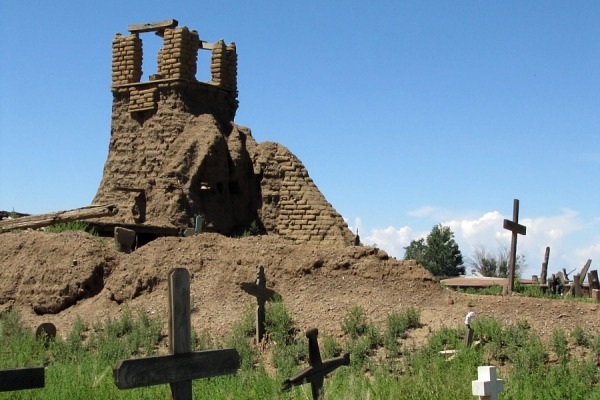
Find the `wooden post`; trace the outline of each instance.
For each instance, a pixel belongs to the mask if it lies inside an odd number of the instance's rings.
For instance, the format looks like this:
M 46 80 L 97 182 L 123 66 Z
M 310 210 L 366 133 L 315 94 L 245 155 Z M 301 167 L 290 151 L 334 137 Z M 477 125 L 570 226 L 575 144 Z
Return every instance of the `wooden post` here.
M 192 380 L 235 373 L 241 364 L 238 352 L 234 349 L 211 350 L 192 353 L 191 336 L 190 295 L 190 281 L 189 272 L 183 268 L 176 268 L 169 273 L 169 321 L 170 355 L 118 361 L 113 371 L 114 383 L 120 389 L 125 389 L 170 383 L 172 400 L 192 400 Z
M 266 287 L 266 278 L 263 266 L 259 266 L 257 273 L 257 278 L 256 283 L 252 282 L 245 282 L 240 285 L 243 291 L 257 298 L 256 319 L 256 344 L 258 345 L 262 342 L 265 332 L 265 321 L 266 317 L 265 312 L 265 307 L 266 301 L 273 300 L 276 294 L 276 292 Z
M 340 366 L 350 364 L 350 355 L 346 353 L 340 356 L 322 362 L 317 339 L 318 329 L 314 328 L 307 331 L 306 335 L 309 341 L 309 367 L 298 374 L 283 381 L 283 390 L 289 390 L 294 386 L 310 383 L 312 392 L 313 400 L 323 400 L 323 388 L 324 378 Z
M 584 282 L 587 275 L 587 273 L 591 265 L 592 260 L 590 259 L 587 260 L 587 261 L 580 272 L 579 277 L 579 284 L 582 286 Z
M 514 198 L 513 207 L 513 219 L 512 221 L 505 219 L 503 225 L 504 229 L 510 230 L 512 233 L 511 246 L 509 264 L 509 278 L 507 284 L 507 290 L 508 294 L 511 294 L 514 288 L 515 269 L 517 246 L 517 234 L 526 235 L 526 227 L 522 225 L 518 224 L 519 204 L 519 200 Z
M 583 297 L 583 293 L 579 274 L 573 276 L 573 280 L 572 284 L 571 293 L 574 297 Z
M 473 317 L 475 316 L 475 312 L 471 311 L 469 311 L 466 316 L 465 319 L 465 325 L 467 329 L 465 337 L 464 345 L 468 348 L 471 347 L 473 339 L 473 330 L 470 325 Z
M 172 355 L 192 353 L 191 332 L 191 312 L 190 289 L 190 278 L 188 269 L 178 268 L 171 271 L 169 275 L 168 287 L 169 293 L 169 347 Z M 172 399 L 192 399 L 192 380 L 170 383 Z
M 0 392 L 9 391 L 14 391 L 27 389 L 42 388 L 45 386 L 45 371 L 44 367 L 32 367 L 30 368 L 20 368 L 0 370 Z
M 469 326 L 467 326 L 467 330 L 466 332 L 464 344 L 467 348 L 471 347 L 473 340 L 473 333 L 474 333 L 473 329 Z
M 593 270 L 588 273 L 588 282 L 590 289 L 590 294 L 592 289 L 600 289 L 600 281 L 599 279 L 597 270 Z
M 543 259 L 540 279 L 540 283 L 546 283 L 547 279 L 547 275 L 548 265 L 550 253 L 550 248 L 548 245 L 545 250 L 544 261 Z

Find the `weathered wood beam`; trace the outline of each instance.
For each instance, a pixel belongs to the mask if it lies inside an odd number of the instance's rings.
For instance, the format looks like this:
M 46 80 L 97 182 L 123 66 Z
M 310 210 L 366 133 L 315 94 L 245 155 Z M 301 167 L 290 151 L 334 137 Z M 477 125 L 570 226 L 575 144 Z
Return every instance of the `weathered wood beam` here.
M 587 275 L 587 273 L 591 265 L 592 261 L 593 260 L 589 259 L 587 261 L 580 272 L 579 277 L 580 277 L 580 281 L 579 282 L 582 286 Z
M 548 245 L 545 250 L 545 254 L 544 259 L 542 265 L 540 280 L 541 282 L 539 283 L 543 284 L 547 283 L 547 272 L 549 259 L 550 253 L 550 248 Z
M 21 390 L 26 389 L 43 388 L 45 385 L 45 367 L 31 367 L 29 368 L 19 368 L 4 370 L 0 370 L 0 392 Z
M 141 24 L 135 24 L 127 26 L 130 33 L 139 33 L 157 31 L 163 30 L 169 28 L 173 28 L 178 26 L 178 21 L 174 19 L 165 20 L 151 23 Z
M 33 215 L 19 218 L 0 221 L 0 233 L 4 231 L 15 229 L 35 229 L 55 224 L 75 221 L 114 215 L 118 212 L 116 205 L 96 205 L 76 209 L 54 212 L 46 214 Z
M 214 46 L 214 43 L 207 42 L 202 40 L 200 40 L 199 43 L 199 47 L 200 49 L 209 50 L 213 50 Z

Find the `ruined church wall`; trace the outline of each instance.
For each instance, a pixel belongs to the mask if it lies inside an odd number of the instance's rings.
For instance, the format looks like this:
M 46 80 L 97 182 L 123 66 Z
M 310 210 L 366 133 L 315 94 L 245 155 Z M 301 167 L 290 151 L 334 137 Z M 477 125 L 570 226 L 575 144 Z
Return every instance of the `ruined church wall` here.
M 107 218 L 114 223 L 192 227 L 196 216 L 201 215 L 208 229 L 225 234 L 239 234 L 255 220 L 270 234 L 277 234 L 296 243 L 351 244 L 354 238 L 343 219 L 321 193 L 312 180 L 303 164 L 286 148 L 275 143 L 256 144 L 249 130 L 233 123 L 237 107 L 237 51 L 234 43 L 226 44 L 221 40 L 211 44 L 200 40 L 198 33 L 185 27 L 178 28 L 175 19 L 167 24 L 152 24 L 132 27 L 128 36 L 117 34 L 112 42 L 112 83 L 113 103 L 110 145 L 102 180 L 94 200 L 98 204 L 116 204 L 120 211 L 117 216 Z M 158 72 L 142 83 L 143 43 L 140 33 L 154 34 L 153 30 L 163 38 L 163 45 L 157 56 Z M 198 52 L 211 50 L 211 82 L 196 81 Z
M 308 172 L 300 160 L 296 157 L 285 147 L 271 142 L 266 142 L 258 145 L 254 150 L 255 172 L 261 176 L 261 190 L 263 202 L 260 213 L 261 219 L 267 229 L 297 243 L 315 242 L 325 244 L 342 244 L 349 245 L 353 243 L 354 236 L 341 216 L 325 198 L 309 176 Z

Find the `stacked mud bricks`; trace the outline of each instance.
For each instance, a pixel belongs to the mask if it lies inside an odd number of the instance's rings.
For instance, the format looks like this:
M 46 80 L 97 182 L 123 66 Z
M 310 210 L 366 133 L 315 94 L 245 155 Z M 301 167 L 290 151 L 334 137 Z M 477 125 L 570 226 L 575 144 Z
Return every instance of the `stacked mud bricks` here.
M 331 231 L 344 224 L 343 218 L 327 203 L 320 204 L 315 200 L 319 192 L 302 163 L 288 151 L 275 153 L 274 159 L 277 163 L 281 180 L 279 192 L 279 212 L 277 224 L 277 230 L 280 235 L 297 243 L 304 243 L 314 241 L 321 243 L 326 242 L 331 238 L 338 239 L 339 235 L 331 235 Z
M 194 30 L 190 31 L 187 27 L 172 29 L 168 29 L 164 30 L 163 47 L 159 52 L 158 59 L 158 74 L 160 79 L 183 79 L 195 81 L 197 65 L 197 54 L 200 42 L 198 32 Z
M 214 44 L 212 52 L 211 63 L 211 77 L 213 84 L 214 84 L 230 91 L 237 91 L 237 54 L 235 44 L 231 42 L 229 45 L 225 45 L 224 41 L 220 40 Z
M 138 35 L 122 36 L 119 32 L 112 43 L 112 86 L 140 82 L 142 75 L 142 42 Z
M 155 33 L 163 38 L 163 46 L 159 51 L 157 59 L 158 66 L 156 75 L 151 76 L 148 82 L 142 82 L 143 46 L 142 40 L 139 36 L 139 32 L 146 32 L 150 30 L 131 30 L 131 35 L 125 36 L 118 33 L 113 41 L 112 58 L 112 92 L 123 94 L 129 97 L 129 112 L 133 113 L 139 111 L 156 110 L 160 89 L 177 88 L 181 89 L 185 85 L 203 84 L 211 87 L 223 89 L 233 94 L 233 105 L 237 108 L 237 57 L 235 43 L 227 45 L 222 40 L 215 43 L 209 44 L 200 40 L 198 32 L 184 27 L 176 27 L 176 20 L 175 27 L 158 27 Z M 198 82 L 196 79 L 198 51 L 212 49 L 211 60 L 211 82 Z M 224 97 L 232 96 L 228 94 Z

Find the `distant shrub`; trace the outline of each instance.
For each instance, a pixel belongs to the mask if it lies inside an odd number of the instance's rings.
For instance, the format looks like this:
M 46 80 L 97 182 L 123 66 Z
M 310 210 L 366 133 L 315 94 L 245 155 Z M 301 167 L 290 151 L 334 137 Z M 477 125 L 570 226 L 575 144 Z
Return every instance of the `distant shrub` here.
M 566 362 L 569 355 L 568 342 L 565 334 L 562 329 L 557 328 L 552 331 L 551 346 L 552 350 L 555 352 L 561 362 Z
M 368 323 L 364 311 L 361 307 L 357 306 L 353 306 L 348 313 L 343 319 L 341 323 L 342 331 L 353 339 L 357 339 L 358 337 L 362 336 L 366 333 L 368 328 Z
M 581 326 L 577 325 L 574 329 L 571 334 L 575 344 L 579 346 L 586 347 L 590 346 L 590 341 L 587 335 Z
M 390 355 L 398 354 L 400 347 L 397 339 L 401 338 L 403 339 L 407 337 L 407 330 L 421 327 L 420 318 L 420 313 L 415 307 L 409 307 L 408 309 L 402 312 L 393 312 L 388 315 L 387 322 L 387 328 L 384 335 L 383 344 Z

